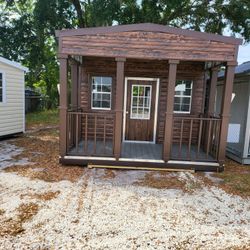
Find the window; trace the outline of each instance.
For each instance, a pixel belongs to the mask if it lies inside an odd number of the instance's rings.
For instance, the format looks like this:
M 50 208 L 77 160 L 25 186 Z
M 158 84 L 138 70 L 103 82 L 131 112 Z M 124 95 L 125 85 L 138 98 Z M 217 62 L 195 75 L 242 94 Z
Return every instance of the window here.
M 3 73 L 0 72 L 0 103 L 3 102 L 4 102 L 4 77 Z
M 132 105 L 131 106 L 130 118 L 133 119 L 145 119 L 149 120 L 150 118 L 151 97 L 151 86 L 149 85 L 132 85 L 131 102 Z
M 94 76 L 96 77 L 92 77 L 92 109 L 97 109 L 110 110 L 111 108 L 111 96 L 112 82 L 112 78 L 110 77 L 100 77 Z
M 190 113 L 191 109 L 192 90 L 192 88 L 193 82 L 189 80 L 178 80 L 176 83 L 175 91 L 174 104 L 174 112 L 177 113 Z

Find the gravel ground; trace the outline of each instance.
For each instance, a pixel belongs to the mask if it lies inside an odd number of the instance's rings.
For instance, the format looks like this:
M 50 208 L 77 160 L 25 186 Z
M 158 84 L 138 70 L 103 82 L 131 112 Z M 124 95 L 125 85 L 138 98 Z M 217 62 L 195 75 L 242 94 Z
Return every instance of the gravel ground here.
M 0 170 L 13 165 L 15 164 L 20 165 L 27 165 L 29 162 L 27 158 L 17 159 L 13 159 L 13 157 L 20 155 L 23 151 L 23 149 L 14 145 L 4 141 L 0 143 Z
M 125 249 L 246 249 L 250 249 L 250 200 L 229 194 L 215 186 L 205 184 L 198 175 L 185 172 L 177 173 L 165 173 L 138 171 L 116 171 L 100 169 L 88 169 L 83 171 L 79 179 L 74 182 L 66 180 L 51 182 L 25 177 L 12 172 L 0 171 L 0 249 Z M 178 184 L 174 187 L 153 188 L 152 182 L 156 183 L 164 180 L 171 182 L 175 179 Z M 6 154 L 6 143 L 4 147 L 0 145 L 0 156 L 3 149 Z M 42 168 L 33 168 L 32 171 L 42 171 Z M 12 161 L 9 155 L 8 164 Z

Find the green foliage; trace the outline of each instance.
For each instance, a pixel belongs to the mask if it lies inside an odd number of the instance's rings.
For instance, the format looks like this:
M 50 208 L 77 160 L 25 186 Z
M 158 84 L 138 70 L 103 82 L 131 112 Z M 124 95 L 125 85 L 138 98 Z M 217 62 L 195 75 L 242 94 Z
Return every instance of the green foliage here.
M 56 56 L 57 48 L 57 41 L 55 37 L 55 30 L 69 28 L 103 26 L 115 24 L 123 24 L 149 22 L 164 24 L 196 30 L 222 34 L 226 31 L 234 35 L 242 36 L 246 41 L 250 41 L 250 0 L 213 0 L 215 1 L 204 0 L 96 0 L 0 0 L 0 55 L 9 59 L 19 61 L 29 68 L 29 72 L 26 77 L 26 82 L 27 86 L 39 88 L 43 94 L 49 97 L 48 105 L 49 109 L 58 105 L 58 95 L 57 91 L 58 77 L 58 65 Z

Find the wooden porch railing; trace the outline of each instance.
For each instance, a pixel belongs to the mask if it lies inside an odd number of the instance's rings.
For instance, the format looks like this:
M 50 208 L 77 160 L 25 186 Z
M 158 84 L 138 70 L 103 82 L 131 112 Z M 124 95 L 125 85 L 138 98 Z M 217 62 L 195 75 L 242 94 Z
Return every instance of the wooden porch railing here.
M 219 140 L 221 120 L 220 118 L 210 117 L 212 118 L 194 117 L 174 117 L 173 129 L 172 138 L 172 149 L 171 153 L 172 159 L 184 160 L 203 161 L 217 161 L 218 155 Z
M 113 113 L 86 112 L 74 111 L 67 111 L 67 154 L 71 155 L 94 156 L 113 156 L 114 138 L 114 128 L 115 114 Z

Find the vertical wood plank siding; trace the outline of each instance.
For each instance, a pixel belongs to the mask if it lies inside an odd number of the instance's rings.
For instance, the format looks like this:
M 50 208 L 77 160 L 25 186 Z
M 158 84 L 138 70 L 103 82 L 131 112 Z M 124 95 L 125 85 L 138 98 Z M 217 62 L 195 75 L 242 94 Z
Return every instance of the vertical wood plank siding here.
M 162 144 L 164 135 L 165 116 L 166 108 L 168 76 L 168 61 L 150 60 L 128 59 L 125 63 L 125 77 L 139 77 L 160 78 L 159 104 L 157 130 L 157 142 Z M 81 84 L 80 88 L 81 92 L 81 111 L 88 112 L 91 108 L 91 76 L 112 76 L 112 109 L 114 112 L 116 89 L 116 63 L 114 58 L 85 57 L 84 60 L 81 72 Z M 188 79 L 193 80 L 192 102 L 191 107 L 191 116 L 196 116 L 202 113 L 202 109 L 204 93 L 204 63 L 198 62 L 180 62 L 177 69 L 177 79 L 188 80 Z M 175 124 L 173 136 L 174 141 L 179 141 L 180 128 L 181 124 Z M 198 133 L 199 125 L 195 123 L 193 125 L 193 134 Z M 101 110 L 96 112 L 105 112 L 109 113 L 110 111 Z M 183 140 L 185 140 L 186 133 L 184 133 Z M 179 115 L 174 113 L 174 116 L 181 116 Z M 181 114 L 183 116 L 190 116 L 189 115 Z M 189 128 L 185 128 L 185 130 Z

